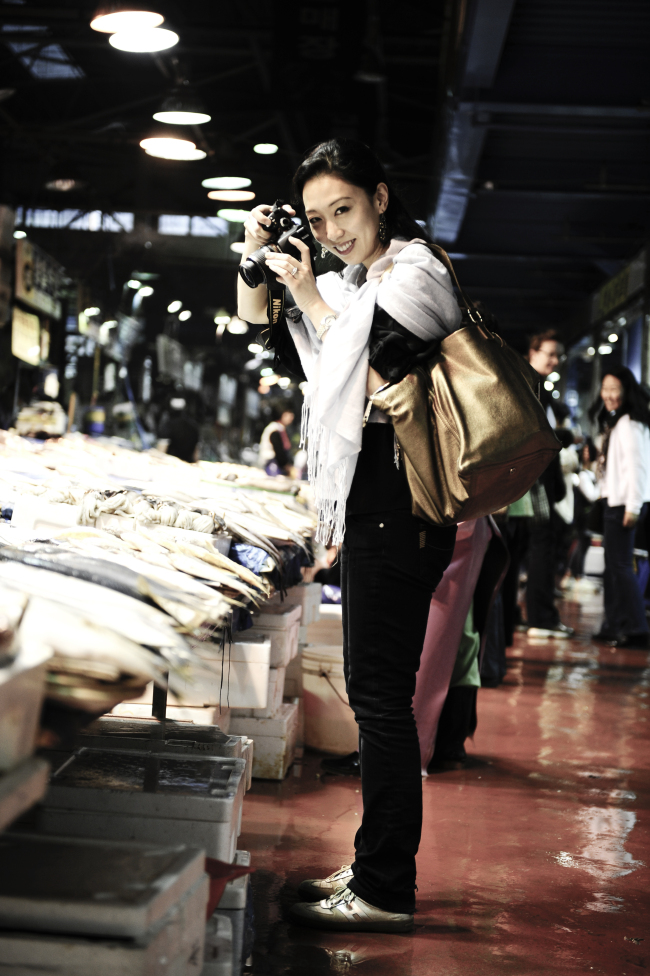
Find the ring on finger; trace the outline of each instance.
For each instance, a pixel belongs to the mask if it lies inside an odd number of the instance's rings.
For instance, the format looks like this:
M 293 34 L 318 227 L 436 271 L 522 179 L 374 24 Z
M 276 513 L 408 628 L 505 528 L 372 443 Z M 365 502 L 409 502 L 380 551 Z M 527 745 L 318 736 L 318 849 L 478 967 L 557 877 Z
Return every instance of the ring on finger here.
M 297 267 L 293 266 L 290 270 L 291 275 L 294 277 L 296 277 L 298 271 Z

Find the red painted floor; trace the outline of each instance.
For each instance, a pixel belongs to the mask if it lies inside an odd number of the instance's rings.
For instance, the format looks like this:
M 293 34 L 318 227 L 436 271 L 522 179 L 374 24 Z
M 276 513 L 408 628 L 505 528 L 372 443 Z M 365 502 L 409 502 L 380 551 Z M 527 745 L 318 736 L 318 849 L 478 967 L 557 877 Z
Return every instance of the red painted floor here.
M 644 652 L 613 652 L 586 639 L 600 624 L 598 600 L 582 604 L 564 602 L 561 617 L 578 628 L 581 640 L 532 642 L 519 634 L 504 686 L 479 692 L 479 725 L 471 751 L 473 768 L 430 776 L 424 783 L 424 832 L 418 860 L 419 897 L 415 933 L 401 936 L 327 934 L 287 924 L 282 914 L 296 898 L 295 887 L 302 878 L 325 876 L 351 859 L 353 837 L 362 813 L 358 779 L 319 777 L 319 757 L 312 754 L 281 785 L 257 781 L 245 802 L 242 846 L 253 853 L 257 938 L 253 974 L 293 976 L 352 973 L 362 976 L 471 976 L 586 973 L 631 976 L 650 970 L 650 778 L 649 706 L 650 656 Z

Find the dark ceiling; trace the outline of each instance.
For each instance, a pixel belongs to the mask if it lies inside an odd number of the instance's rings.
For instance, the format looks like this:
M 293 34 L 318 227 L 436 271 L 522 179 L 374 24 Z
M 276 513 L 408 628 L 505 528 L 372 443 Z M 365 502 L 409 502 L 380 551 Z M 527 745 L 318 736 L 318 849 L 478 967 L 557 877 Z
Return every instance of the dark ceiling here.
M 183 287 L 205 305 L 232 304 L 234 260 L 228 239 L 168 238 L 156 231 L 158 214 L 214 215 L 217 209 L 200 182 L 211 175 L 241 175 L 250 178 L 259 203 L 288 195 L 291 174 L 304 149 L 331 135 L 359 136 L 375 148 L 416 218 L 428 221 L 438 241 L 454 254 L 461 282 L 496 313 L 508 338 L 551 325 L 575 334 L 582 328 L 587 295 L 635 253 L 649 236 L 650 163 L 650 5 L 644 0 L 404 0 L 400 3 L 297 0 L 294 4 L 261 2 L 155 3 L 181 37 L 178 46 L 159 55 L 126 54 L 110 48 L 106 36 L 89 29 L 93 5 L 41 1 L 0 3 L 2 33 L 0 127 L 0 201 L 25 208 L 135 213 L 135 230 L 122 234 L 33 228 L 29 234 L 96 290 L 108 292 L 135 268 L 160 274 L 171 298 Z M 193 130 L 196 144 L 209 154 L 199 162 L 171 162 L 147 157 L 138 143 L 156 127 L 151 115 L 174 87 L 187 81 L 203 101 L 213 121 Z M 63 194 L 45 189 L 46 182 L 74 177 L 84 188 Z M 252 149 L 257 141 L 274 141 L 281 148 L 275 156 L 259 156 Z M 53 71 L 70 77 L 42 78 Z

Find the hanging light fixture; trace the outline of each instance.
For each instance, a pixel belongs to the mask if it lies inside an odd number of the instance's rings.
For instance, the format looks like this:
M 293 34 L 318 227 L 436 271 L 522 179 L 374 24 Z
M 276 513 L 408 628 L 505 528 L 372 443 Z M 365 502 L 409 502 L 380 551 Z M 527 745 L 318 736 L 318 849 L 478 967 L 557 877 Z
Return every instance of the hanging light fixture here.
M 251 179 L 240 177 L 214 177 L 203 180 L 201 185 L 206 188 L 210 189 L 225 190 L 234 190 L 248 188 L 251 184 Z
M 275 144 L 269 143 L 259 143 L 254 146 L 253 149 L 255 153 L 265 155 L 271 155 L 277 153 L 279 147 Z
M 255 194 L 253 191 L 243 190 L 213 190 L 208 193 L 208 199 L 231 202 L 240 202 L 249 201 L 255 198 Z
M 196 144 L 188 140 L 172 137 L 160 137 L 156 136 L 142 139 L 139 144 L 147 154 L 158 158 L 187 161 L 203 159 L 207 155 L 205 151 L 196 148 Z
M 101 5 L 96 11 L 90 23 L 90 27 L 99 32 L 114 33 L 126 30 L 137 30 L 145 28 L 155 28 L 164 22 L 164 17 L 159 13 L 139 8 L 139 3 L 109 2 Z
M 115 33 L 109 38 L 109 44 L 118 50 L 135 53 L 153 53 L 169 49 L 177 44 L 180 36 L 173 31 L 164 28 L 156 27 L 154 28 L 126 29 Z
M 211 116 L 205 112 L 203 106 L 196 97 L 189 92 L 175 91 L 163 103 L 160 110 L 153 115 L 154 120 L 167 124 L 189 125 L 205 123 L 211 121 Z
M 224 208 L 217 211 L 217 216 L 230 222 L 237 223 L 244 223 L 250 215 L 250 212 L 245 210 Z

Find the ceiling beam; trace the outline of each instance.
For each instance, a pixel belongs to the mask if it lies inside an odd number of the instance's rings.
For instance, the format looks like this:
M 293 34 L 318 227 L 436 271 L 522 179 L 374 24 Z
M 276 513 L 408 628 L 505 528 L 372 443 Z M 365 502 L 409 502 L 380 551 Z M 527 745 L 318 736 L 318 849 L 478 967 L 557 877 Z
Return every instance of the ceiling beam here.
M 486 127 L 475 125 L 473 103 L 462 102 L 447 111 L 444 160 L 442 164 L 439 190 L 430 230 L 435 239 L 447 243 L 453 243 L 459 235 L 475 180 L 486 136 Z M 455 89 L 459 93 L 492 87 L 495 78 L 509 26 L 515 0 L 475 0 L 463 41 L 466 52 Z

